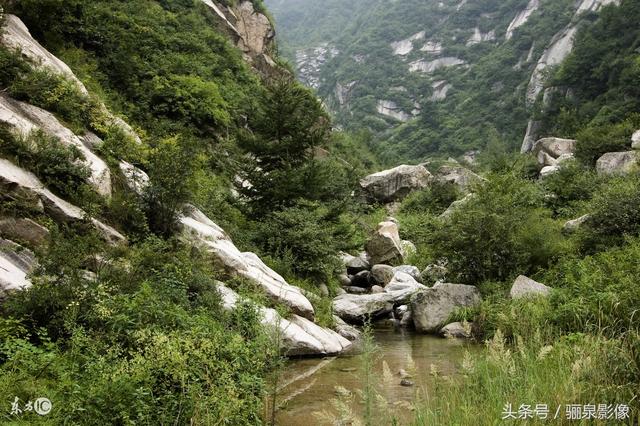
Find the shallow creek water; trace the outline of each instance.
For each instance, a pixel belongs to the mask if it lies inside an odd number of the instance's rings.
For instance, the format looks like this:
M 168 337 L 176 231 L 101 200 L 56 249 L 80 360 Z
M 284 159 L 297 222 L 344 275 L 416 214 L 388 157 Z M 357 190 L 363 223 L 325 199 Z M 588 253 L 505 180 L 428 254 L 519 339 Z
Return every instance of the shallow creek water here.
M 376 360 L 373 366 L 373 375 L 378 393 L 383 397 L 386 402 L 388 411 L 398 420 L 400 425 L 410 424 L 413 417 L 410 406 L 417 398 L 424 399 L 429 392 L 433 391 L 432 364 L 443 376 L 454 376 L 461 366 L 465 351 L 473 352 L 481 350 L 479 346 L 470 344 L 460 340 L 421 335 L 406 330 L 396 329 L 378 329 L 373 332 L 377 347 Z M 280 408 L 277 413 L 277 424 L 281 426 L 301 426 L 332 425 L 339 417 L 335 403 L 343 391 L 336 391 L 336 387 L 341 387 L 352 393 L 353 397 L 348 405 L 354 415 L 359 418 L 363 410 L 358 391 L 362 389 L 362 379 L 363 354 L 322 359 L 302 359 L 289 361 L 280 379 L 281 385 L 277 400 Z M 401 386 L 400 369 L 413 373 L 410 380 L 416 384 L 410 387 Z

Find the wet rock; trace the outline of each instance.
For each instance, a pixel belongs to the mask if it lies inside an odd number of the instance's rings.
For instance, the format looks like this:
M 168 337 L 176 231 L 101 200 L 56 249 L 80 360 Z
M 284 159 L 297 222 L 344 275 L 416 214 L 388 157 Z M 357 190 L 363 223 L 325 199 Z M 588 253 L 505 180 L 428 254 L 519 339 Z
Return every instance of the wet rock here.
M 471 327 L 469 323 L 454 322 L 447 325 L 440 330 L 439 334 L 444 337 L 455 338 L 471 338 Z
M 455 284 L 436 284 L 434 287 L 422 290 L 415 293 L 411 299 L 411 308 L 414 325 L 419 332 L 428 333 L 437 333 L 442 327 L 449 317 L 456 309 L 475 306 L 481 302 L 481 298 L 478 289 L 474 286 Z
M 359 340 L 361 336 L 361 332 L 356 328 L 350 325 L 349 325 L 340 318 L 335 315 L 333 317 L 334 321 L 334 325 L 333 329 L 340 335 L 350 341 L 354 341 Z

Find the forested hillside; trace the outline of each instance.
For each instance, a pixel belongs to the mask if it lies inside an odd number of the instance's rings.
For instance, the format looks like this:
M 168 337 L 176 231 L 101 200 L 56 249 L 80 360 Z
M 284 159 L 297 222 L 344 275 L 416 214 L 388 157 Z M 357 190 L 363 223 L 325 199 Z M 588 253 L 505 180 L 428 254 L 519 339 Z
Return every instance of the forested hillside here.
M 511 412 L 535 423 L 556 409 L 565 425 L 579 406 L 587 421 L 636 425 L 640 416 L 640 169 L 640 3 L 636 0 L 353 0 L 0 0 L 0 397 L 0 424 L 174 425 L 499 424 Z
M 383 1 L 342 3 L 331 9 L 341 8 L 337 16 L 329 15 L 315 2 L 274 0 L 269 3 L 280 26 L 280 43 L 304 82 L 309 83 L 308 74 L 318 74 L 312 78 L 319 95 L 334 114 L 337 123 L 349 129 L 366 128 L 374 134 L 376 150 L 384 159 L 420 161 L 428 156 L 457 156 L 467 151 L 481 149 L 493 144 L 514 150 L 521 144 L 538 90 L 532 94 L 532 73 L 557 64 L 567 53 L 568 38 L 564 36 L 594 19 L 596 10 L 610 2 L 538 1 L 406 1 L 389 4 Z M 332 48 L 321 54 L 320 64 L 314 62 L 318 46 L 326 43 Z

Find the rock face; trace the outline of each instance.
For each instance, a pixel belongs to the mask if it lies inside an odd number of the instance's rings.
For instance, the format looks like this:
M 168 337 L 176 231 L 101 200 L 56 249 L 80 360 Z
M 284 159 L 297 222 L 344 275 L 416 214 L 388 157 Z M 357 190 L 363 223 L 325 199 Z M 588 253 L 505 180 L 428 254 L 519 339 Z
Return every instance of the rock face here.
M 411 115 L 403 111 L 399 108 L 395 102 L 386 100 L 379 100 L 376 109 L 378 113 L 402 122 L 405 122 L 411 119 Z
M 391 43 L 391 48 L 393 49 L 393 53 L 396 55 L 404 56 L 409 54 L 413 49 L 413 43 L 416 41 L 425 39 L 425 31 L 421 32 L 417 33 L 406 39 L 399 41 Z
M 473 33 L 466 43 L 467 46 L 470 46 L 484 42 L 492 41 L 496 39 L 495 31 L 490 31 L 487 33 L 483 33 L 480 28 L 476 27 Z
M 280 338 L 281 353 L 288 356 L 329 355 L 336 355 L 350 348 L 351 342 L 333 330 L 320 327 L 311 321 L 295 314 L 289 319 L 282 318 L 274 309 L 260 307 L 259 310 L 262 317 L 262 323 Z M 222 298 L 224 309 L 233 310 L 241 299 L 235 292 L 221 283 L 217 283 L 216 288 Z
M 528 4 L 525 9 L 519 12 L 516 16 L 511 22 L 507 29 L 506 35 L 506 39 L 509 40 L 513 35 L 516 29 L 520 27 L 526 23 L 529 19 L 532 14 L 538 9 L 540 4 L 540 0 L 530 0 Z
M 191 242 L 202 247 L 213 256 L 215 262 L 219 264 L 232 274 L 249 280 L 259 285 L 269 297 L 288 306 L 294 313 L 310 320 L 314 319 L 314 311 L 312 305 L 299 288 L 289 284 L 278 274 L 265 265 L 258 256 L 253 253 L 241 253 L 224 231 L 201 212 L 190 205 L 186 214 L 180 218 L 184 237 Z
M 430 98 L 431 101 L 435 102 L 440 101 L 446 99 L 448 94 L 449 90 L 454 87 L 445 80 L 439 80 L 434 82 L 433 81 L 432 85 L 433 92 Z
M 597 160 L 596 167 L 598 174 L 603 175 L 628 174 L 637 168 L 640 155 L 635 151 L 628 151 L 626 152 L 618 152 L 606 153 Z
M 521 147 L 521 153 L 526 153 L 531 151 L 537 139 L 541 126 L 541 122 L 532 120 L 528 122 L 526 133 Z
M 86 213 L 81 209 L 61 199 L 46 189 L 36 176 L 18 167 L 6 160 L 0 158 L 0 198 L 7 199 L 13 199 L 28 200 L 32 207 L 45 212 L 58 222 L 63 223 L 83 221 L 86 217 Z M 89 221 L 108 243 L 117 244 L 126 242 L 126 238 L 114 229 L 107 225 L 95 219 Z
M 468 64 L 463 60 L 455 57 L 443 57 L 431 61 L 419 60 L 409 63 L 409 72 L 420 72 L 428 74 L 432 73 L 442 68 L 446 68 L 456 66 L 464 65 Z
M 381 222 L 366 244 L 366 250 L 370 257 L 373 264 L 383 264 L 403 259 L 404 253 L 398 231 L 398 226 L 393 222 Z
M 17 49 L 32 62 L 34 66 L 44 68 L 67 79 L 76 85 L 79 91 L 84 95 L 88 95 L 88 91 L 84 85 L 75 75 L 67 65 L 48 51 L 33 38 L 24 24 L 19 18 L 13 15 L 6 15 L 5 24 L 0 42 L 9 49 Z M 120 118 L 115 116 L 102 104 L 101 109 L 105 113 L 107 120 L 105 125 L 117 127 L 138 143 L 141 143 L 140 138 L 130 126 Z
M 139 196 L 142 196 L 145 190 L 148 186 L 150 180 L 148 175 L 143 171 L 129 163 L 125 161 L 121 161 L 119 164 L 119 167 L 126 180 L 127 186 L 135 193 Z
M 21 51 L 23 55 L 31 61 L 37 66 L 45 67 L 57 74 L 62 75 L 75 83 L 84 94 L 88 94 L 86 88 L 76 77 L 69 67 L 62 61 L 49 52 L 32 37 L 29 31 L 22 21 L 17 17 L 13 15 L 6 15 L 1 40 L 2 44 L 10 49 L 16 49 Z
M 237 46 L 243 53 L 246 61 L 265 74 L 270 74 L 277 66 L 270 56 L 275 36 L 275 32 L 267 16 L 255 10 L 252 2 L 248 0 L 242 0 L 235 5 L 227 7 L 213 0 L 200 0 L 217 15 L 227 32 L 234 40 Z
M 254 10 L 253 5 L 251 1 L 246 0 L 241 2 L 234 10 L 238 18 L 236 24 L 236 26 L 242 37 L 242 44 L 238 44 L 240 48 L 255 55 L 267 52 L 269 45 L 275 37 L 275 33 L 268 18 L 264 15 Z
M 411 300 L 411 308 L 413 320 L 417 331 L 425 333 L 437 333 L 445 323 L 451 314 L 458 308 L 475 306 L 481 302 L 480 294 L 476 287 L 472 286 L 456 284 L 436 284 L 434 287 L 416 292 Z
M 43 245 L 47 240 L 49 236 L 49 232 L 46 228 L 30 219 L 26 218 L 0 218 L 0 235 L 13 240 L 23 241 L 34 247 Z
M 525 276 L 520 275 L 515 281 L 511 289 L 510 294 L 511 299 L 517 299 L 534 296 L 546 296 L 550 293 L 551 288 L 543 284 L 537 282 Z
M 533 73 L 530 80 L 527 91 L 527 104 L 532 105 L 544 87 L 545 72 L 548 67 L 559 65 L 569 54 L 573 48 L 574 38 L 578 29 L 574 26 L 570 26 L 554 36 L 550 45 L 545 51 L 539 60 Z
M 31 283 L 26 276 L 35 268 L 36 260 L 34 254 L 30 251 L 9 240 L 0 239 L 0 299 L 2 299 L 8 292 L 25 289 L 31 286 Z
M 424 166 L 418 166 L 402 165 L 395 168 L 372 174 L 363 178 L 360 182 L 361 187 L 368 198 L 375 201 L 385 203 L 391 202 L 402 199 L 412 191 L 427 187 L 432 182 L 432 175 Z
M 76 147 L 85 157 L 85 163 L 91 171 L 89 182 L 99 194 L 106 196 L 111 195 L 111 178 L 109 169 L 106 163 L 85 146 L 80 139 L 72 131 L 65 127 L 50 113 L 40 108 L 12 99 L 5 95 L 0 95 L 0 121 L 9 125 L 19 134 L 25 137 L 36 131 L 40 131 L 59 140 L 62 145 Z

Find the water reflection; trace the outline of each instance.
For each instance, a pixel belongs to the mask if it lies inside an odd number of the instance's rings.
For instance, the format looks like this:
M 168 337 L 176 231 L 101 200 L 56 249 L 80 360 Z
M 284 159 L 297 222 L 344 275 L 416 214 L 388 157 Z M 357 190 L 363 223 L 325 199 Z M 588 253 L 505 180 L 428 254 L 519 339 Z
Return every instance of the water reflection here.
M 378 404 L 386 405 L 388 410 L 398 419 L 400 424 L 408 424 L 413 417 L 410 408 L 412 402 L 418 398 L 425 398 L 433 388 L 433 380 L 432 373 L 435 369 L 440 375 L 453 376 L 461 365 L 465 351 L 475 352 L 481 348 L 459 340 L 441 338 L 416 334 L 406 330 L 387 330 L 374 330 L 375 341 L 378 347 L 376 361 L 373 369 L 378 391 L 383 398 Z M 313 359 L 294 360 L 289 362 L 284 371 L 281 380 L 282 385 L 278 399 L 279 410 L 277 416 L 278 424 L 282 426 L 305 426 L 331 424 L 330 417 L 339 418 L 338 411 L 348 408 L 358 417 L 363 409 L 358 392 L 362 390 L 363 379 L 361 377 L 363 354 L 347 357 L 333 358 L 321 360 Z M 404 371 L 411 375 L 409 379 L 414 385 L 409 387 L 400 385 Z M 338 400 L 348 401 L 348 407 L 335 407 Z M 345 396 L 352 395 L 351 401 Z M 324 417 L 317 414 L 324 413 Z

